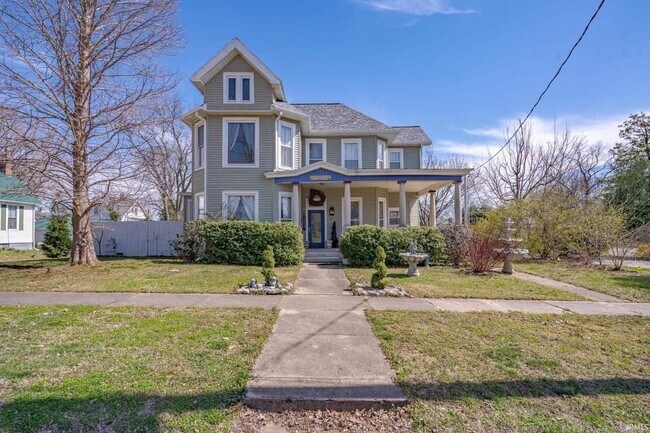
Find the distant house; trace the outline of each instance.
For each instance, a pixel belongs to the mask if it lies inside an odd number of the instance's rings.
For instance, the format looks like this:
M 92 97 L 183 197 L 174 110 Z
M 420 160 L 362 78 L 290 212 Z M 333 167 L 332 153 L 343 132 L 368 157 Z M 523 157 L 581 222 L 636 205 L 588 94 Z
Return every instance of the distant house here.
M 12 168 L 10 163 L 6 161 L 0 161 L 0 247 L 4 247 L 20 249 L 33 249 L 35 245 L 35 212 L 36 206 L 40 203 L 38 199 L 30 195 L 22 181 L 16 177 L 12 175 Z
M 112 221 L 145 221 L 150 219 L 149 216 L 142 206 L 135 200 L 125 200 L 109 206 L 98 206 L 94 208 L 91 214 L 91 222 Z

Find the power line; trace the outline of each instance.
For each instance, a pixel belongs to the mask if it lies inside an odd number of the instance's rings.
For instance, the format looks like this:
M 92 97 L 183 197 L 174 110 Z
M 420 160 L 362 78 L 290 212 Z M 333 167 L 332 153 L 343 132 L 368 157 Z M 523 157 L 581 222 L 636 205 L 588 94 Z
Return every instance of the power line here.
M 536 101 L 523 120 L 519 122 L 519 125 L 505 143 L 501 146 L 497 152 L 476 168 L 477 170 L 483 167 L 501 152 L 512 140 L 521 129 L 537 107 L 553 83 L 559 75 L 577 47 L 580 43 L 589 29 L 592 23 L 602 8 L 606 0 L 601 0 L 597 8 L 591 17 L 577 40 L 553 76 L 539 96 Z

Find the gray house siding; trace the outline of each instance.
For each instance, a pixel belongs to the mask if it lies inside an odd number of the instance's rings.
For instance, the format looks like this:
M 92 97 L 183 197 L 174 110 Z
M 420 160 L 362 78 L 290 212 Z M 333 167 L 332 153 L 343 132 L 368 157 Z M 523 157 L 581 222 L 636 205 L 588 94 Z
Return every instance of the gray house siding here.
M 204 180 L 205 172 L 204 168 L 193 172 L 192 177 L 192 193 L 195 194 L 204 192 L 204 188 L 205 184 Z
M 205 84 L 204 96 L 204 100 L 209 110 L 270 110 L 270 107 L 273 102 L 273 92 L 270 83 L 253 69 L 251 65 L 238 55 L 229 63 L 214 77 Z M 223 99 L 224 92 L 223 83 L 223 74 L 230 72 L 254 72 L 253 82 L 254 90 L 254 103 L 246 104 L 236 104 L 230 103 L 224 104 Z
M 273 181 L 265 179 L 263 173 L 275 169 L 275 118 L 271 116 L 241 116 L 243 117 L 259 117 L 259 168 L 232 168 L 222 167 L 222 148 L 223 116 L 209 115 L 208 120 L 208 140 L 206 160 L 208 173 L 206 205 L 208 214 L 221 215 L 223 207 L 222 200 L 222 191 L 259 191 L 259 220 L 275 220 L 277 215 L 277 188 Z
M 420 147 L 403 147 L 404 168 L 409 169 L 420 169 Z

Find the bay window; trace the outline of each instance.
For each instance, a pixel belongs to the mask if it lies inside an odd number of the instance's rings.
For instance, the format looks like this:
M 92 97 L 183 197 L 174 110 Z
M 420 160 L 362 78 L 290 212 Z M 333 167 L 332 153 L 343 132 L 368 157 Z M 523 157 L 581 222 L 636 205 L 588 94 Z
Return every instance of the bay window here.
M 196 163 L 195 168 L 201 168 L 204 166 L 205 152 L 205 123 L 197 125 L 195 129 L 196 156 Z
M 279 145 L 279 153 L 280 159 L 279 164 L 279 168 L 294 169 L 294 148 L 293 144 L 294 132 L 294 125 L 288 123 L 280 122 Z
M 225 191 L 222 193 L 223 209 L 223 219 L 230 220 L 235 220 L 254 221 L 258 220 L 258 191 Z
M 386 142 L 385 142 L 381 140 L 377 140 L 377 157 L 376 155 L 377 163 L 377 169 L 384 169 L 385 167 Z
M 259 145 L 259 120 L 256 118 L 223 118 L 223 132 L 222 165 L 225 167 L 259 167 L 258 155 Z

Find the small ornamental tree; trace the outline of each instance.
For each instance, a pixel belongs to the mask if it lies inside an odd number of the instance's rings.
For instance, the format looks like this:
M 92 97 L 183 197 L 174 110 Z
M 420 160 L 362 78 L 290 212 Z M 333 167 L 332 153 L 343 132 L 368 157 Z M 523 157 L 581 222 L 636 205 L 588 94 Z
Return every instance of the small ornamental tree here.
M 262 269 L 261 271 L 265 279 L 266 285 L 270 285 L 270 279 L 275 276 L 275 270 L 274 272 L 275 264 L 274 251 L 272 246 L 268 245 L 263 253 L 262 262 Z
M 505 255 L 502 251 L 498 241 L 488 236 L 473 234 L 465 240 L 463 247 L 463 253 L 464 259 L 467 264 L 474 273 L 487 273 L 499 263 L 505 259 Z
M 68 217 L 65 215 L 53 215 L 49 221 L 41 248 L 44 254 L 50 258 L 56 258 L 67 257 L 70 255 L 72 243 L 70 231 L 68 225 Z
M 385 249 L 381 246 L 377 246 L 376 251 L 376 257 L 372 267 L 376 270 L 371 277 L 371 286 L 376 289 L 384 289 L 386 285 L 386 278 L 388 271 L 387 267 L 385 263 L 386 257 Z

